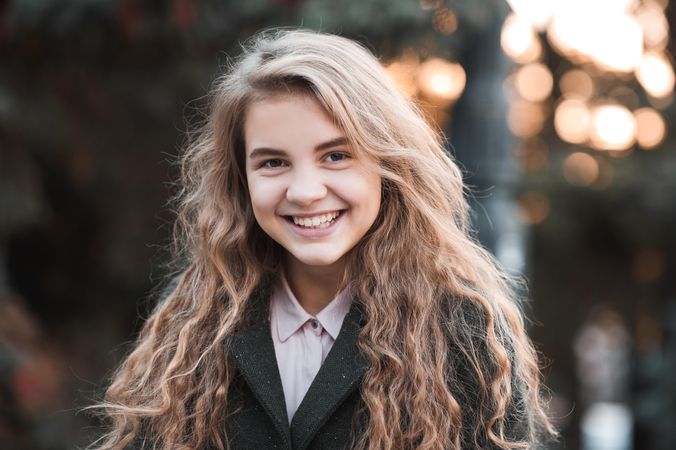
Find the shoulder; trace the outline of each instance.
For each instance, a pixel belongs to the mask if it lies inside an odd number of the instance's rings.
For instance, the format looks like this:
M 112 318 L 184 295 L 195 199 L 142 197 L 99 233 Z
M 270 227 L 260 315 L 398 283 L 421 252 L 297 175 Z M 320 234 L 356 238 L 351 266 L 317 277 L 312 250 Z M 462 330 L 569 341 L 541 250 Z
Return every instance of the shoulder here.
M 444 293 L 441 297 L 441 305 L 439 306 L 441 318 L 440 319 L 449 339 L 453 341 L 462 342 L 470 340 L 475 341 L 479 341 L 487 337 L 488 328 L 488 314 L 485 308 L 478 302 L 467 297 L 452 293 Z
M 449 391 L 455 396 L 463 411 L 462 415 L 464 439 L 470 443 L 476 441 L 483 448 L 493 448 L 488 440 L 486 427 L 489 419 L 496 411 L 496 404 L 492 387 L 500 378 L 504 380 L 495 348 L 499 347 L 508 357 L 510 368 L 506 380 L 510 387 L 502 421 L 506 438 L 513 442 L 527 442 L 530 438 L 530 426 L 525 405 L 529 402 L 524 396 L 525 390 L 519 387 L 520 382 L 516 369 L 517 363 L 514 350 L 509 343 L 511 339 L 501 339 L 497 342 L 490 343 L 488 312 L 479 302 L 460 296 L 449 294 L 444 300 L 444 325 L 448 350 L 449 371 L 448 376 Z

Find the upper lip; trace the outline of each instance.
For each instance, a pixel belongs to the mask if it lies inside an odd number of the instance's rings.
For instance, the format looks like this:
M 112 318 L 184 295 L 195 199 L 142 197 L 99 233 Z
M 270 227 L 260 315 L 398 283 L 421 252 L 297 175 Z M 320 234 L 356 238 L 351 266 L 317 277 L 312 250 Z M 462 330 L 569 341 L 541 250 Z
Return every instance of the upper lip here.
M 302 213 L 294 214 L 296 213 L 288 214 L 282 214 L 285 216 L 291 216 L 301 218 L 305 218 L 319 216 L 330 213 L 343 211 L 343 209 L 331 209 L 333 210 L 328 210 L 309 213 Z

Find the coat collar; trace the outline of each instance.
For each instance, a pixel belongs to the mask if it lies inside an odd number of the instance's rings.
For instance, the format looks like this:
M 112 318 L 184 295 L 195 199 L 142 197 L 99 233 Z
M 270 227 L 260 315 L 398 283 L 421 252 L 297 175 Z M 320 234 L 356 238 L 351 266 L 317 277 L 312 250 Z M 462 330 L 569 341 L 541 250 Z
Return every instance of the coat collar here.
M 344 288 L 318 313 L 314 316 L 308 313 L 300 304 L 292 291 L 284 274 L 282 274 L 281 279 L 276 285 L 270 299 L 270 316 L 273 323 L 272 329 L 276 330 L 279 341 L 284 342 L 310 319 L 316 318 L 335 342 L 345 317 L 349 310 L 352 295 L 350 285 Z
M 270 322 L 266 314 L 259 314 L 258 321 L 251 326 L 234 334 L 231 339 L 230 350 L 236 364 L 256 398 L 270 417 L 275 427 L 289 447 L 295 450 L 305 450 L 316 434 L 342 402 L 359 386 L 360 379 L 366 370 L 366 357 L 358 349 L 356 345 L 357 337 L 363 325 L 363 317 L 358 302 L 354 299 L 335 342 L 295 414 L 289 427 L 282 384 L 276 360 L 270 327 Z
M 262 320 L 252 326 L 233 335 L 230 344 L 230 351 L 236 365 L 256 398 L 270 417 L 275 427 L 287 445 L 291 443 L 285 404 L 285 400 L 282 388 L 280 375 L 277 369 L 273 344 L 269 328 L 269 321 Z

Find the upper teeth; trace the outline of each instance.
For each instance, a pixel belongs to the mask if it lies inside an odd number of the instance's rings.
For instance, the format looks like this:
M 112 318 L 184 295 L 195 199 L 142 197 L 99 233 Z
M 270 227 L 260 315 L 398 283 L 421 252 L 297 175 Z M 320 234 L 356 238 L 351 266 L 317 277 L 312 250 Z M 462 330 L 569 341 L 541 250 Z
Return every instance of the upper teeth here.
M 335 218 L 339 215 L 339 211 L 335 211 L 330 213 L 325 214 L 311 217 L 300 217 L 292 216 L 293 220 L 296 225 L 307 226 L 317 226 L 324 223 L 328 222 Z

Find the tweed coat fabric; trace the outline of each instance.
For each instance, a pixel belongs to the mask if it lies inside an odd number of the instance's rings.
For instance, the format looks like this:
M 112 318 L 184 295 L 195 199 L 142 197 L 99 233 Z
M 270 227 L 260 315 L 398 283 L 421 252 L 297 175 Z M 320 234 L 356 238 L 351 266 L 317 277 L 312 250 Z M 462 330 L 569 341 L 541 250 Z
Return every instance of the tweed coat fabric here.
M 231 353 L 242 377 L 235 392 L 233 400 L 244 404 L 242 409 L 228 420 L 229 439 L 232 449 L 328 450 L 346 448 L 350 434 L 353 430 L 355 413 L 361 402 L 358 390 L 360 380 L 366 369 L 366 360 L 356 347 L 356 338 L 362 326 L 358 309 L 354 303 L 345 318 L 338 337 L 297 410 L 289 426 L 284 400 L 283 390 L 275 356 L 269 320 L 262 320 L 251 327 L 235 334 L 231 341 Z

